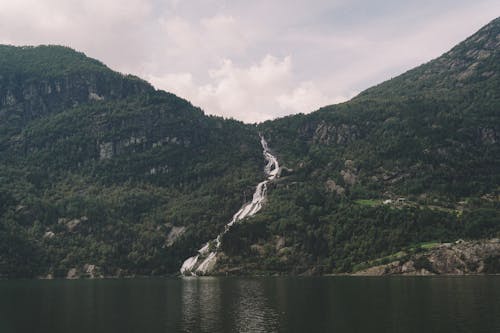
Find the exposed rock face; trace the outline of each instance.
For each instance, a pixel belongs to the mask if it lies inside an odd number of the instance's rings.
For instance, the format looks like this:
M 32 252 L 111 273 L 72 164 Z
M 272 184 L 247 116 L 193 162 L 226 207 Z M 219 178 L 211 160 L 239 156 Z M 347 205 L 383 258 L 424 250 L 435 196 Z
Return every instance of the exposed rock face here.
M 340 171 L 341 176 L 343 177 L 344 183 L 351 186 L 355 184 L 357 180 L 357 176 L 356 173 L 357 171 L 352 160 L 346 160 L 345 163 L 345 169 Z
M 66 279 L 71 279 L 88 278 L 92 279 L 97 278 L 102 278 L 104 277 L 99 267 L 93 264 L 86 264 L 80 267 L 74 267 L 68 270 L 68 272 L 66 276 Z
M 85 264 L 83 267 L 83 273 L 85 277 L 92 278 L 98 278 L 103 276 L 100 273 L 100 268 L 93 264 Z
M 183 235 L 186 230 L 186 227 L 182 226 L 179 227 L 173 226 L 170 231 L 167 237 L 166 244 L 167 247 L 172 246 L 177 239 L 181 236 Z
M 415 262 L 410 260 L 401 264 L 401 262 L 397 261 L 384 265 L 372 267 L 362 271 L 356 273 L 355 275 L 373 276 L 392 275 L 415 275 L 422 276 L 429 275 L 433 275 L 436 273 L 431 272 L 424 268 L 415 268 Z
M 32 80 L 20 81 L 18 77 L 0 77 L 0 107 L 14 107 L 22 112 L 25 120 L 37 118 L 47 113 L 61 109 L 61 107 L 70 107 L 91 101 L 101 101 L 107 99 L 114 99 L 121 98 L 130 95 L 154 90 L 153 88 L 141 80 L 135 80 L 117 73 L 111 74 L 94 73 L 76 74 L 77 73 L 51 79 L 45 79 L 37 81 Z M 14 87 L 7 89 L 1 89 L 1 87 Z
M 459 240 L 455 243 L 446 243 L 439 246 L 426 252 L 413 255 L 409 258 L 402 260 L 392 262 L 388 264 L 372 267 L 356 273 L 356 275 L 452 275 L 479 274 L 496 274 L 500 273 L 500 239 L 493 239 L 489 240 L 464 242 Z
M 89 100 L 95 100 L 100 101 L 106 99 L 102 96 L 99 96 L 99 95 L 93 92 L 90 92 L 89 95 Z
M 52 238 L 55 236 L 55 233 L 51 231 L 48 231 L 44 234 L 43 238 L 47 239 L 51 239 Z
M 111 142 L 104 142 L 99 145 L 99 156 L 100 160 L 109 159 L 113 157 L 113 143 Z
M 353 185 L 356 183 L 356 175 L 350 170 L 342 170 L 340 173 L 343 178 L 345 183 L 352 186 Z
M 70 220 L 66 225 L 68 229 L 68 231 L 72 232 L 80 223 L 82 221 L 78 219 L 72 219 L 74 220 Z
M 58 220 L 58 224 L 62 224 L 65 225 L 68 231 L 71 232 L 75 231 L 75 229 L 83 222 L 85 222 L 89 219 L 85 216 L 83 216 L 80 218 L 71 219 L 65 218 L 59 218 Z
M 110 141 L 98 143 L 99 159 L 102 160 L 110 159 L 117 155 L 119 155 L 131 151 L 135 152 L 151 148 L 161 147 L 169 144 L 174 145 L 182 145 L 187 147 L 192 143 L 188 138 L 169 137 L 165 137 L 153 142 L 147 138 L 146 134 L 142 134 L 137 136 L 133 135 L 129 138 L 121 140 Z
M 357 126 L 355 125 L 350 126 L 345 124 L 337 125 L 329 124 L 323 121 L 324 122 L 319 123 L 314 131 L 313 140 L 314 143 L 327 144 L 337 144 L 341 145 L 349 143 L 356 140 L 359 136 L 359 131 Z
M 336 183 L 334 180 L 328 179 L 325 184 L 326 190 L 330 192 L 334 192 L 338 194 L 339 195 L 344 195 L 345 193 L 345 189 L 341 186 L 337 184 Z
M 69 279 L 74 279 L 78 278 L 78 273 L 76 268 L 70 268 L 68 272 L 66 278 Z
M 281 236 L 277 236 L 276 239 L 276 243 L 275 247 L 276 251 L 279 251 L 284 248 L 286 243 L 285 241 L 285 237 Z

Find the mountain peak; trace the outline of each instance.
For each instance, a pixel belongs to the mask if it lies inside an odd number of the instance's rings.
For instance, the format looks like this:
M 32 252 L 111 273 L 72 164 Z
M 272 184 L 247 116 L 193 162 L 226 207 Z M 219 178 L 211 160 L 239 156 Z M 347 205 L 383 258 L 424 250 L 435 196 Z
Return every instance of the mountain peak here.
M 22 46 L 0 45 L 0 72 L 4 76 L 14 73 L 33 77 L 55 77 L 77 72 L 105 72 L 111 70 L 100 61 L 87 57 L 84 53 L 76 51 L 68 47 L 56 45 Z

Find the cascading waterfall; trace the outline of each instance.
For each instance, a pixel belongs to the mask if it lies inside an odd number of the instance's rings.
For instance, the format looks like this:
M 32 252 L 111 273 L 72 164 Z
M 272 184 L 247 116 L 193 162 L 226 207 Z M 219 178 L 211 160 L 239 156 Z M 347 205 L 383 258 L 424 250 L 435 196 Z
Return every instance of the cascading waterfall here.
M 231 226 L 249 216 L 253 216 L 261 209 L 267 193 L 267 184 L 279 176 L 279 164 L 277 159 L 270 151 L 267 143 L 262 135 L 260 137 L 266 164 L 264 171 L 266 175 L 266 179 L 258 184 L 253 195 L 252 201 L 243 205 L 239 211 L 235 213 L 232 219 L 225 227 L 223 232 L 217 236 L 215 240 L 211 242 L 207 242 L 203 247 L 198 250 L 198 254 L 185 260 L 180 270 L 181 274 L 188 276 L 208 275 L 214 269 L 217 259 L 217 253 L 220 249 L 222 236 L 230 230 Z

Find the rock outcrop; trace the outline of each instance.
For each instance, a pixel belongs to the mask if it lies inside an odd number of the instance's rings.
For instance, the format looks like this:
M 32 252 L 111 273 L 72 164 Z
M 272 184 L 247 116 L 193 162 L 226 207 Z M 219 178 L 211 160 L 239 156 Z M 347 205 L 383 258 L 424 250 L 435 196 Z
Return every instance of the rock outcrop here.
M 66 279 L 73 279 L 88 278 L 92 279 L 97 278 L 103 278 L 104 276 L 101 271 L 101 268 L 93 264 L 86 264 L 80 267 L 74 267 L 68 270 L 66 277 Z
M 388 264 L 376 266 L 358 272 L 354 275 L 371 275 L 377 276 L 386 275 L 455 275 L 478 274 L 500 274 L 500 239 L 492 239 L 490 240 L 469 241 L 467 242 L 460 240 L 454 243 L 445 243 L 423 253 L 418 253 L 392 262 Z
M 329 124 L 325 122 L 320 122 L 317 126 L 314 131 L 313 138 L 313 143 L 326 144 L 333 144 L 344 145 L 354 141 L 359 138 L 360 134 L 358 127 L 355 125 L 340 124 L 340 125 Z

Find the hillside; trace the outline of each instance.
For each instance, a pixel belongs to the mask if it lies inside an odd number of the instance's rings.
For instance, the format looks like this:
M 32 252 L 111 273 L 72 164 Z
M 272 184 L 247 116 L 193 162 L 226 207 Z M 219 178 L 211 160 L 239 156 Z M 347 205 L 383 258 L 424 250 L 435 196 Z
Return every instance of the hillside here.
M 264 212 L 225 237 L 226 266 L 220 269 L 243 273 L 258 271 L 308 273 L 351 272 L 357 264 L 430 242 L 446 242 L 499 236 L 500 229 L 500 19 L 496 19 L 469 38 L 438 58 L 363 92 L 347 103 L 325 107 L 309 115 L 298 115 L 264 123 L 259 126 L 285 167 L 282 178 L 271 192 L 268 205 Z
M 349 102 L 328 106 L 310 114 L 290 116 L 254 126 L 207 115 L 176 95 L 157 90 L 137 77 L 116 73 L 101 63 L 69 48 L 56 46 L 22 47 L 0 46 L 0 277 L 54 277 L 156 275 L 177 274 L 184 260 L 196 255 L 201 246 L 217 256 L 216 274 L 312 274 L 349 273 L 384 263 L 398 254 L 405 253 L 399 263 L 416 262 L 430 246 L 465 240 L 467 244 L 477 244 L 473 240 L 500 237 L 500 19 L 495 20 L 442 56 L 359 94 Z M 261 195 L 255 203 L 260 211 L 224 230 L 224 225 L 252 197 L 258 183 L 265 184 L 267 196 Z M 264 162 L 259 134 L 263 135 L 280 166 L 280 178 L 265 181 Z M 498 271 L 500 256 L 497 245 L 480 248 L 486 258 L 473 257 L 472 263 L 488 263 L 487 273 Z M 220 247 L 207 243 L 222 232 Z M 400 271 L 398 264 L 390 269 Z M 473 268 L 461 271 L 479 272 Z
M 25 47 L 0 46 L 0 276 L 65 276 L 71 268 L 94 265 L 105 275 L 126 274 L 164 274 L 177 272 L 183 260 L 202 242 L 215 236 L 261 177 L 263 162 L 259 138 L 255 128 L 236 121 L 207 116 L 188 102 L 169 93 L 158 91 L 141 79 L 114 72 L 99 62 L 68 48 L 55 46 Z

